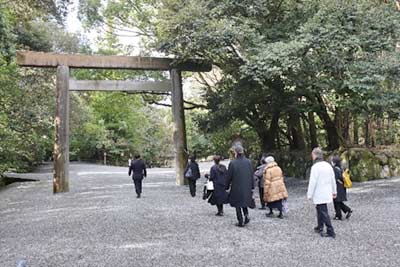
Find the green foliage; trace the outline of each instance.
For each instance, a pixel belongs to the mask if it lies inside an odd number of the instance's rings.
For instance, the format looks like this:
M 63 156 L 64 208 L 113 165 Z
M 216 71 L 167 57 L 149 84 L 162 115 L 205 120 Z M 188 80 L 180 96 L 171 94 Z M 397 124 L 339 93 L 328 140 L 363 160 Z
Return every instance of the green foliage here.
M 1 112 L 0 121 L 0 173 L 10 168 L 18 170 L 26 170 L 33 166 L 33 164 L 40 162 L 49 156 L 48 154 L 52 147 L 53 123 L 52 117 L 53 111 L 53 106 L 42 106 L 43 102 L 49 101 L 53 99 L 53 84 L 46 82 L 51 76 L 44 71 L 40 76 L 35 73 L 29 71 L 22 76 L 18 71 L 16 65 L 9 65 L 7 66 L 0 66 L 0 108 Z
M 195 1 L 165 0 L 157 18 L 157 32 L 158 42 L 154 45 L 165 52 L 184 58 L 198 56 L 212 60 L 219 69 L 220 78 L 215 86 L 210 86 L 207 90 L 206 99 L 211 112 L 201 123 L 204 129 L 210 130 L 227 127 L 232 121 L 239 120 L 253 128 L 262 142 L 263 151 L 279 147 L 282 137 L 292 143 L 295 138 L 305 139 L 301 132 L 292 129 L 307 129 L 289 118 L 297 113 L 304 119 L 306 112 L 316 112 L 320 119 L 319 127 L 323 128 L 328 147 L 334 149 L 347 142 L 338 123 L 341 114 L 357 113 L 373 115 L 378 118 L 388 112 L 397 112 L 399 104 L 399 57 L 395 50 L 396 43 L 400 40 L 399 15 L 393 5 L 384 4 L 380 1 L 228 1 Z M 275 117 L 279 117 L 279 125 L 274 125 Z

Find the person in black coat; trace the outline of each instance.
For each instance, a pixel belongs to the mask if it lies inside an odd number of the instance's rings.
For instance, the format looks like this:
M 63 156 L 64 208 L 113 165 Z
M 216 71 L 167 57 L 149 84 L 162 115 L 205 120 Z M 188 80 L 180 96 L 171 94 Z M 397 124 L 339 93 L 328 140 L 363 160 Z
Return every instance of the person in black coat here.
M 231 206 L 236 208 L 236 211 L 238 222 L 237 226 L 242 227 L 250 222 L 248 210 L 248 207 L 252 207 L 254 205 L 253 194 L 254 185 L 253 168 L 251 161 L 244 156 L 244 147 L 240 144 L 234 145 L 235 159 L 231 161 L 228 168 L 227 179 L 227 185 L 226 189 L 230 190 L 228 198 Z M 243 216 L 244 215 L 245 219 L 243 222 Z
M 212 192 L 211 196 L 208 201 L 211 205 L 216 205 L 218 210 L 216 216 L 223 216 L 223 204 L 226 204 L 227 200 L 226 185 L 226 181 L 227 169 L 224 164 L 220 164 L 221 158 L 219 155 L 213 157 L 215 165 L 211 167 L 210 171 L 209 180 L 213 182 L 214 188 Z
M 129 177 L 132 173 L 132 178 L 134 183 L 137 196 L 137 198 L 140 198 L 142 193 L 142 180 L 147 176 L 146 165 L 144 161 L 139 154 L 136 154 L 133 161 L 131 161 L 129 168 L 129 174 L 128 172 Z
M 344 204 L 344 201 L 347 201 L 347 191 L 345 187 L 344 188 L 343 175 L 343 171 L 341 165 L 341 158 L 335 155 L 332 159 L 332 165 L 334 170 L 336 182 L 337 190 L 337 195 L 335 199 L 334 200 L 334 206 L 336 215 L 335 215 L 334 219 L 337 220 L 342 220 L 342 210 L 346 215 L 346 219 L 349 219 L 352 213 L 352 210 L 348 206 Z
M 200 177 L 200 173 L 199 166 L 196 161 L 196 157 L 195 156 L 191 156 L 190 159 L 190 161 L 185 171 L 185 178 L 189 179 L 188 180 L 190 192 L 191 196 L 194 197 L 196 196 L 196 182 Z

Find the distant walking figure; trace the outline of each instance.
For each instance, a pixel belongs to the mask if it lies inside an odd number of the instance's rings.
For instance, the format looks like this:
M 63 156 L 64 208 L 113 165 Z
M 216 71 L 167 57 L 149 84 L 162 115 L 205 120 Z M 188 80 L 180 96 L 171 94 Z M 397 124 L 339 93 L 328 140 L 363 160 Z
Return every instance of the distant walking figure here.
M 188 180 L 190 192 L 191 196 L 194 197 L 196 196 L 196 182 L 200 177 L 200 173 L 199 166 L 196 161 L 196 157 L 194 155 L 190 157 L 190 161 L 185 171 L 184 175 Z
M 284 178 L 283 173 L 281 169 L 275 161 L 274 157 L 269 156 L 265 160 L 267 164 L 266 168 L 264 170 L 264 182 L 265 180 L 264 189 L 264 200 L 266 201 L 270 211 L 267 215 L 267 217 L 273 217 L 273 209 L 277 209 L 279 212 L 278 218 L 283 219 L 282 200 L 288 198 L 288 193 L 284 182 Z
M 319 148 L 315 148 L 312 152 L 312 158 L 314 162 L 311 171 L 307 195 L 308 199 L 313 201 L 316 206 L 317 214 L 317 219 L 318 225 L 313 230 L 318 233 L 323 237 L 330 237 L 335 238 L 335 234 L 333 226 L 332 226 L 327 207 L 327 204 L 332 202 L 333 199 L 336 198 L 337 191 L 336 186 L 335 175 L 332 166 L 327 162 L 323 160 L 323 151 Z M 323 233 L 324 224 L 327 228 L 327 233 Z
M 216 205 L 217 207 L 218 212 L 217 212 L 216 216 L 223 216 L 223 204 L 226 204 L 227 200 L 226 185 L 226 181 L 227 169 L 224 164 L 220 164 L 221 157 L 217 155 L 213 157 L 215 165 L 211 167 L 210 171 L 209 180 L 213 182 L 214 188 L 208 202 L 212 205 Z
M 134 183 L 137 196 L 137 198 L 140 198 L 142 193 L 142 181 L 147 175 L 146 166 L 144 160 L 142 160 L 140 154 L 135 154 L 134 159 L 130 164 L 129 169 L 129 177 L 132 173 L 132 178 Z
M 260 202 L 261 206 L 260 210 L 265 210 L 266 208 L 266 204 L 264 200 L 264 171 L 267 165 L 265 161 L 266 157 L 263 156 L 260 161 L 261 163 L 261 165 L 257 167 L 257 168 L 254 174 L 254 177 L 257 182 L 259 190 Z
M 231 161 L 228 168 L 227 181 L 227 190 L 231 189 L 230 190 L 228 199 L 231 206 L 236 208 L 236 213 L 238 222 L 235 226 L 242 227 L 250 222 L 248 210 L 248 207 L 254 206 L 252 192 L 254 186 L 253 167 L 251 161 L 244 156 L 244 147 L 240 144 L 234 145 L 235 159 Z M 243 214 L 245 218 L 243 219 Z
M 348 206 L 344 204 L 344 201 L 347 201 L 347 190 L 344 185 L 343 178 L 343 171 L 341 165 L 341 158 L 335 155 L 332 159 L 332 165 L 334 169 L 335 176 L 337 189 L 337 195 L 334 201 L 335 215 L 334 219 L 337 220 L 342 220 L 342 210 L 346 215 L 346 219 L 349 219 L 352 213 L 352 210 Z

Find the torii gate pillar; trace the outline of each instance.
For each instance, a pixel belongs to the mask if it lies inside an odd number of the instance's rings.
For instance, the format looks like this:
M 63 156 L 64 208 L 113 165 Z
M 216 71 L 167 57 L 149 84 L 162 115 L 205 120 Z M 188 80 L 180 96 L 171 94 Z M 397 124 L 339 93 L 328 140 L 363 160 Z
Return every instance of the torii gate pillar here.
M 57 66 L 56 85 L 56 101 L 55 124 L 55 131 L 54 154 L 53 153 L 54 161 L 53 186 L 53 193 L 69 192 L 69 101 L 69 66 Z
M 184 110 L 183 91 L 182 86 L 182 82 L 181 71 L 177 69 L 172 69 L 170 73 L 172 84 L 172 109 L 174 124 L 173 134 L 174 148 L 175 159 L 176 181 L 176 185 L 185 185 L 184 172 L 186 166 L 188 157 L 187 152 L 187 147 L 186 132 Z

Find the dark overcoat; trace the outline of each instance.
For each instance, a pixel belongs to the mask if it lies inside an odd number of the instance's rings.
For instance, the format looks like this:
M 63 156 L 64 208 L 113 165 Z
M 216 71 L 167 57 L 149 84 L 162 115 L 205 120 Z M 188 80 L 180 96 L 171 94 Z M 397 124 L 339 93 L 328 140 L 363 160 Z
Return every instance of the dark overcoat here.
M 141 159 L 137 159 L 137 160 L 132 161 L 130 166 L 129 169 L 129 174 L 130 176 L 132 172 L 132 176 L 133 180 L 141 180 L 145 177 L 147 176 L 146 166 L 145 162 Z
M 227 170 L 225 166 L 226 165 L 220 164 L 212 166 L 210 170 L 210 181 L 212 181 L 214 185 L 214 189 L 211 196 L 208 201 L 211 205 L 215 205 L 226 204 L 228 196 L 226 190 L 226 180 Z
M 254 188 L 254 183 L 253 168 L 252 164 L 250 160 L 243 156 L 239 156 L 239 157 L 231 161 L 228 168 L 227 179 L 227 189 L 230 189 L 229 196 L 229 202 L 232 207 L 251 207 L 253 203 L 252 191 Z
M 348 201 L 347 200 L 347 191 L 343 183 L 343 172 L 341 168 L 339 166 L 335 166 L 334 169 L 336 183 L 337 189 L 337 195 L 336 199 L 333 200 L 336 202 Z

